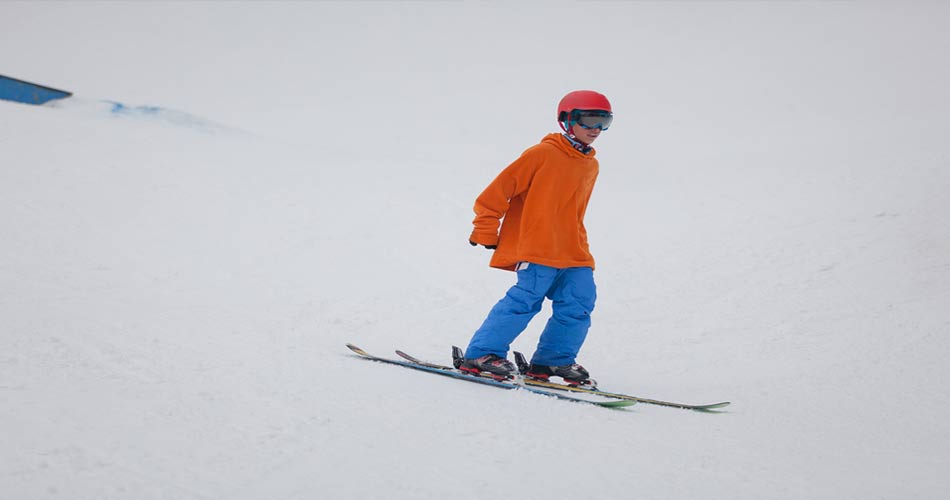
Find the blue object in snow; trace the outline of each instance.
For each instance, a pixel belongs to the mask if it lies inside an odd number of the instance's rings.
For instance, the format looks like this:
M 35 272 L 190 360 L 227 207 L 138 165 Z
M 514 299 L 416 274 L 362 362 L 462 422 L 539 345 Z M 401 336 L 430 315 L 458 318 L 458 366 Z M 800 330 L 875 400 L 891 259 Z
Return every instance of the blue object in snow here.
M 111 109 L 110 110 L 112 114 L 134 114 L 157 115 L 166 110 L 165 109 L 157 106 L 129 106 L 119 102 L 106 100 L 105 102 L 111 105 Z
M 47 87 L 5 76 L 0 75 L 0 99 L 17 102 L 35 105 L 43 104 L 49 101 L 69 97 L 73 94 L 72 93 Z

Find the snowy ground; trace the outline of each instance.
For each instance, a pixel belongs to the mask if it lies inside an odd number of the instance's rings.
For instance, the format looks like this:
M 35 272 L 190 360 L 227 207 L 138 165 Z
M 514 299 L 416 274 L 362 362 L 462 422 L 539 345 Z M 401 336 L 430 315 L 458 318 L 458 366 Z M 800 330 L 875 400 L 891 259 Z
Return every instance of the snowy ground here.
M 46 108 L 0 102 L 0 498 L 136 499 L 483 498 L 487 493 L 524 498 L 939 499 L 947 492 L 950 328 L 950 93 L 950 6 L 934 2 L 429 3 L 2 3 L 0 7 L 0 73 L 74 91 L 77 97 Z M 608 93 L 618 118 L 597 144 L 602 172 L 588 215 L 600 299 L 582 361 L 607 389 L 687 402 L 733 401 L 726 413 L 702 414 L 644 405 L 613 411 L 481 387 L 355 359 L 343 346 L 347 341 L 384 355 L 398 347 L 432 360 L 446 361 L 450 344 L 464 344 L 513 276 L 487 268 L 488 253 L 467 245 L 473 199 L 500 169 L 553 128 L 556 99 L 576 87 Z M 543 323 L 540 317 L 514 346 L 529 353 Z M 117 115 L 104 100 L 132 107 Z

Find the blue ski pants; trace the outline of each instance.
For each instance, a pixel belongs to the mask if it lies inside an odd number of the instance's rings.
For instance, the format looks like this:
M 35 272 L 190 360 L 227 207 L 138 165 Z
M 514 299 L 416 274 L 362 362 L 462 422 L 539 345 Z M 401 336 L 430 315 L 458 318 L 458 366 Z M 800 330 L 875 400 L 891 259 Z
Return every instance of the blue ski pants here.
M 480 328 L 474 334 L 465 352 L 465 358 L 476 358 L 489 354 L 506 357 L 511 344 L 541 309 L 545 297 L 552 301 L 553 314 L 544 328 L 531 362 L 539 365 L 560 366 L 574 363 L 591 324 L 590 315 L 593 311 L 596 299 L 596 288 L 593 277 L 593 269 L 589 267 L 577 267 L 560 269 L 532 263 L 517 272 L 518 281 L 492 309 Z

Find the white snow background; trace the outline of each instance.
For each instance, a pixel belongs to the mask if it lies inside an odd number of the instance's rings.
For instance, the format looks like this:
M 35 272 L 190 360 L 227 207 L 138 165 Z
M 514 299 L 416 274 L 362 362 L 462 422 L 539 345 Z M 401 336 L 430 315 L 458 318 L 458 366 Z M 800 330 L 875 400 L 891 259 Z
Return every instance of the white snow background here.
M 950 6 L 923 2 L 444 2 L 288 3 L 0 2 L 0 73 L 76 92 L 72 99 L 39 108 L 0 101 L 0 499 L 50 499 L 578 498 L 601 499 L 938 499 L 947 495 L 950 430 L 950 152 Z M 348 341 L 387 357 L 397 347 L 426 359 L 447 363 L 451 344 L 463 345 L 515 276 L 487 268 L 488 252 L 468 246 L 473 200 L 501 169 L 552 130 L 557 99 L 578 87 L 603 91 L 613 102 L 616 122 L 596 143 L 602 170 L 587 217 L 600 295 L 593 326 L 579 359 L 608 390 L 686 402 L 733 401 L 724 413 L 706 414 L 646 405 L 611 410 L 489 388 L 357 359 L 343 345 Z M 548 310 L 513 345 L 530 355 Z M 122 102 L 128 112 L 114 114 L 104 101 Z

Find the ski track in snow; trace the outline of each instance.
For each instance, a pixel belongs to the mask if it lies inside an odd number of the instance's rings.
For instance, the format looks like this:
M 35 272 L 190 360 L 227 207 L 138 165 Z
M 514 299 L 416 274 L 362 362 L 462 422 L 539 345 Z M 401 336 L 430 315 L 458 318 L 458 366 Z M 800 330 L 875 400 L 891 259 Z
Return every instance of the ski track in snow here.
M 565 46 L 551 37 L 551 27 L 577 15 L 575 3 L 529 5 L 276 3 L 231 5 L 0 3 L 1 72 L 75 91 L 74 100 L 37 108 L 0 101 L 0 433 L 0 498 L 138 499 L 477 498 L 484 496 L 685 499 L 701 497 L 741 499 L 939 498 L 947 489 L 950 327 L 950 185 L 947 6 L 843 3 L 589 3 L 601 19 L 591 41 Z M 445 364 L 512 282 L 511 274 L 487 269 L 488 252 L 467 246 L 472 199 L 501 169 L 551 128 L 552 103 L 567 90 L 584 86 L 604 90 L 618 110 L 616 123 L 596 144 L 602 172 L 586 220 L 597 268 L 599 302 L 581 360 L 607 390 L 685 402 L 733 401 L 724 413 L 704 414 L 644 405 L 613 411 L 455 381 L 355 358 L 343 345 L 349 341 L 384 357 L 397 348 Z M 512 347 L 530 355 L 548 306 Z

